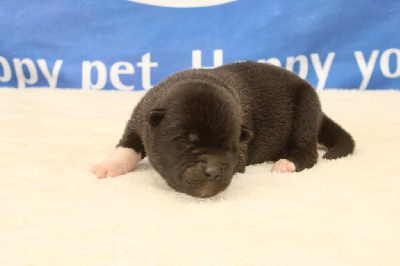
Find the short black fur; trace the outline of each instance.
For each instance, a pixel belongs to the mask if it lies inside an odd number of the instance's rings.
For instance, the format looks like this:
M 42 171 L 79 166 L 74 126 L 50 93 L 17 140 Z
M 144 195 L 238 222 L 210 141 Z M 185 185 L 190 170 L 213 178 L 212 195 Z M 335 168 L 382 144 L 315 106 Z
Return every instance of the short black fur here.
M 213 69 L 204 69 L 186 70 L 172 75 L 148 91 L 133 112 L 118 146 L 129 148 L 141 153 L 143 157 L 148 156 L 150 162 L 171 187 L 179 191 L 198 197 L 210 197 L 225 189 L 229 184 L 235 172 L 244 172 L 246 165 L 286 159 L 294 163 L 297 171 L 312 167 L 317 161 L 317 142 L 329 149 L 323 158 L 334 159 L 353 153 L 355 144 L 351 136 L 322 112 L 318 97 L 313 87 L 295 74 L 284 69 L 270 65 L 247 61 L 238 63 L 229 64 Z

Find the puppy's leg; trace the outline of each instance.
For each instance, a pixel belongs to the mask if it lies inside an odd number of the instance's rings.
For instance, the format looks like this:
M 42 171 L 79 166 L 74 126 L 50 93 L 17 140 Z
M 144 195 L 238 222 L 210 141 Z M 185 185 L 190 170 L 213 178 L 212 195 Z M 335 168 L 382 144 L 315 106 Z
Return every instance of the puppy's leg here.
M 115 150 L 108 159 L 98 164 L 91 169 L 91 172 L 97 176 L 98 178 L 113 177 L 125 174 L 133 170 L 136 165 L 142 158 L 146 156 L 146 153 L 141 139 L 134 129 L 133 117 L 127 122 L 124 133 Z
M 318 133 L 322 119 L 322 114 L 318 98 L 314 91 L 307 87 L 299 88 L 297 97 L 296 98 L 296 107 L 294 111 L 294 116 L 292 122 L 292 128 L 286 152 L 272 167 L 272 171 L 281 172 L 292 172 L 296 171 L 298 172 L 315 165 L 318 157 L 317 148 Z
M 91 172 L 97 176 L 98 178 L 113 177 L 126 174 L 133 170 L 136 165 L 141 159 L 141 155 L 131 148 L 117 147 L 108 159 L 98 164 L 91 169 Z

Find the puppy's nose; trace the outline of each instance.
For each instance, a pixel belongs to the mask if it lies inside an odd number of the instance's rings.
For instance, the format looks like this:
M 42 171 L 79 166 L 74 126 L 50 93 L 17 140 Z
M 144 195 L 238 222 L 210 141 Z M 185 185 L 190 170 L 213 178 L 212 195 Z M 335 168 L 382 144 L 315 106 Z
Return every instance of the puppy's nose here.
M 213 167 L 207 167 L 204 171 L 207 178 L 211 179 L 215 179 L 215 178 L 219 177 L 220 171 Z

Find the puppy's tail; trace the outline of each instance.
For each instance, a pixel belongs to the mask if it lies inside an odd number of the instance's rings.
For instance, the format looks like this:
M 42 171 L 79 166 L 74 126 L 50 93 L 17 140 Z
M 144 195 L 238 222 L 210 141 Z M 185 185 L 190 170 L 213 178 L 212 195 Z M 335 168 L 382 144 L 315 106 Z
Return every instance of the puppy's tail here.
M 323 156 L 324 159 L 335 159 L 346 156 L 353 153 L 355 147 L 355 143 L 351 135 L 347 132 L 340 126 L 331 119 L 324 114 L 323 115 L 323 119 L 321 128 L 319 133 L 318 138 L 319 143 L 325 146 L 328 150 Z

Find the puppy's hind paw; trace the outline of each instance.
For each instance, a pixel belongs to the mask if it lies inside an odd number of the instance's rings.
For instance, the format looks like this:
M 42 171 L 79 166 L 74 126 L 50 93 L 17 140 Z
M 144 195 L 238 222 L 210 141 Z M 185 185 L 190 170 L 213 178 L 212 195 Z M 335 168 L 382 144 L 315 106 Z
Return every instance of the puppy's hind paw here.
M 271 170 L 272 172 L 283 173 L 291 173 L 295 171 L 296 169 L 294 163 L 286 159 L 281 159 L 274 163 L 274 164 Z

